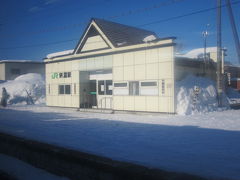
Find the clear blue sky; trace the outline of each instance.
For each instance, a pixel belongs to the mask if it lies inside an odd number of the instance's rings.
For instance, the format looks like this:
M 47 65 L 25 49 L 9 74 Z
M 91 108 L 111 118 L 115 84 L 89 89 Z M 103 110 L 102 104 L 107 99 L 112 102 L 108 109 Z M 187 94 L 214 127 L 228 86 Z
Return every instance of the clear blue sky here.
M 120 23 L 139 27 L 153 31 L 157 33 L 159 37 L 175 36 L 183 52 L 196 48 L 203 47 L 203 43 L 202 32 L 205 28 L 206 24 L 210 24 L 209 30 L 211 35 L 208 38 L 208 46 L 216 46 L 216 10 L 209 11 L 202 13 L 166 21 L 161 21 L 172 17 L 179 16 L 201 10 L 214 7 L 216 6 L 216 0 L 122 0 L 27 0 L 2 0 L 0 8 L 0 59 L 19 59 L 42 60 L 47 54 L 63 50 L 74 49 L 87 24 L 92 17 L 102 18 Z M 223 23 L 222 27 L 223 33 L 223 46 L 229 49 L 227 59 L 237 65 L 236 53 L 230 25 L 227 14 L 226 8 L 223 8 Z M 235 19 L 239 33 L 240 29 L 240 15 L 239 11 L 240 7 L 240 3 L 233 5 Z M 149 24 L 149 23 L 159 21 L 158 23 Z M 235 2 L 240 0 L 232 0 Z

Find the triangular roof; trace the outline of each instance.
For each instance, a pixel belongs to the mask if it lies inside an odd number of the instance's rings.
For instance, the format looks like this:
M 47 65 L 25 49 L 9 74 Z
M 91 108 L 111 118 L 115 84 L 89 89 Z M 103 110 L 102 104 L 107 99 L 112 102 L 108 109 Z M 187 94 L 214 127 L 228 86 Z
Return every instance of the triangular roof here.
M 74 54 L 79 52 L 83 46 L 86 41 L 89 34 L 98 33 L 102 38 L 104 40 L 108 47 L 106 48 L 114 48 L 132 45 L 141 44 L 139 43 L 144 43 L 143 40 L 146 37 L 152 35 L 156 37 L 158 36 L 154 33 L 154 32 L 138 28 L 109 21 L 101 19 L 96 18 L 92 18 L 92 19 L 86 29 L 81 38 L 74 51 Z

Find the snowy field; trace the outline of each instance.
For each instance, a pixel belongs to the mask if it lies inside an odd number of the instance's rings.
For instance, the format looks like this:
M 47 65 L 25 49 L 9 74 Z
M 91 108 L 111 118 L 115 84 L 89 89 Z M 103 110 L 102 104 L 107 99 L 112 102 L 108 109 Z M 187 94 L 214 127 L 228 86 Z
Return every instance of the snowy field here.
M 41 169 L 36 168 L 24 162 L 12 157 L 6 155 L 0 154 L 0 170 L 10 175 L 19 180 L 68 180 L 68 178 L 62 177 L 57 176 L 49 173 Z
M 108 157 L 118 160 L 131 162 L 151 167 L 159 168 L 172 171 L 186 172 L 207 177 L 211 177 L 217 179 L 240 179 L 240 110 L 230 110 L 218 112 L 212 112 L 205 114 L 191 115 L 187 116 L 173 115 L 150 115 L 108 114 L 79 112 L 73 109 L 56 108 L 37 105 L 17 105 L 10 106 L 5 109 L 0 109 L 0 131 L 26 138 L 37 140 L 78 150 Z

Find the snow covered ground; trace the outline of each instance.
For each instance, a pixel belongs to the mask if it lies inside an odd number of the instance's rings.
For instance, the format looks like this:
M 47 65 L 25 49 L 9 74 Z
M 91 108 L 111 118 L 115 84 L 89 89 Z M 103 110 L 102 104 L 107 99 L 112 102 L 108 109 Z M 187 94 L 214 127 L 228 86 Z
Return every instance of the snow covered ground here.
M 230 110 L 185 116 L 175 115 L 141 115 L 119 114 L 107 114 L 80 112 L 70 109 L 47 107 L 38 105 L 22 106 L 10 106 L 5 109 L 0 109 L 0 131 L 27 138 L 41 141 L 82 151 L 109 157 L 113 159 L 131 162 L 151 167 L 159 168 L 172 171 L 186 172 L 207 177 L 212 177 L 218 179 L 240 179 L 240 110 Z
M 0 154 L 0 170 L 14 177 L 19 180 L 61 180 L 67 180 L 67 178 L 57 176 L 49 173 L 45 171 L 34 167 L 24 162 L 12 157 L 6 155 Z

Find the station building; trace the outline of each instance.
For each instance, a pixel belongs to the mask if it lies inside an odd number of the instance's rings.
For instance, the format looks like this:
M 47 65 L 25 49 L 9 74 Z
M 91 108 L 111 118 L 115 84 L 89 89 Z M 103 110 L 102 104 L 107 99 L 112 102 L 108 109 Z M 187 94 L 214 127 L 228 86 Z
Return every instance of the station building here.
M 93 18 L 90 22 L 72 53 L 48 58 L 44 60 L 46 64 L 46 102 L 48 106 L 55 106 L 81 108 L 88 108 L 111 109 L 115 111 L 134 111 L 153 112 L 176 113 L 176 101 L 175 82 L 187 75 L 189 69 L 194 73 L 202 73 L 202 65 L 197 62 L 189 60 L 188 62 L 179 60 L 177 64 L 180 68 L 176 69 L 176 63 L 174 53 L 175 46 L 174 37 L 158 38 L 154 32 L 100 19 Z

